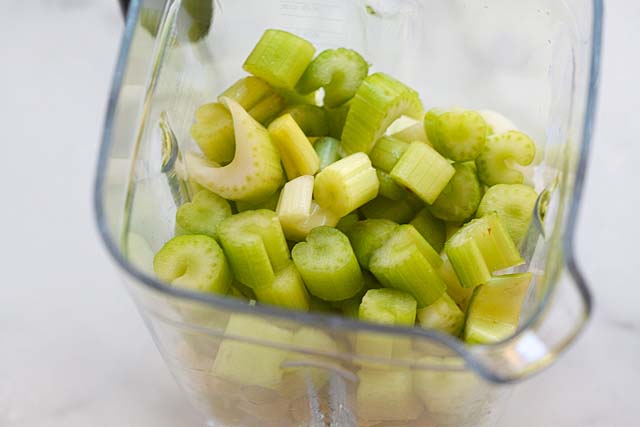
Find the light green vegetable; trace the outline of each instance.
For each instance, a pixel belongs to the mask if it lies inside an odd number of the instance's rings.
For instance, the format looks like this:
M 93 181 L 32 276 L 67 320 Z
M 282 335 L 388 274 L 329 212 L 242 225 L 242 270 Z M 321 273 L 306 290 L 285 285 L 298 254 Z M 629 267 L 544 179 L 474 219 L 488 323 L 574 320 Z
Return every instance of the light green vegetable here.
M 530 165 L 535 158 L 536 152 L 536 146 L 532 139 L 523 133 L 518 131 L 509 131 L 505 133 L 488 136 L 485 148 L 476 160 L 478 175 L 481 181 L 488 185 L 505 184 L 521 184 L 524 179 L 522 172 L 512 167 L 514 163 L 524 166 Z
M 480 114 L 474 111 L 457 110 L 445 111 L 434 109 L 425 114 L 424 125 L 429 140 L 437 151 L 449 159 L 460 162 L 473 160 L 479 156 L 485 146 L 488 131 L 486 123 Z
M 180 229 L 182 234 L 203 234 L 217 239 L 217 227 L 220 222 L 232 214 L 230 205 L 226 200 L 217 195 L 206 190 L 202 190 L 193 197 L 192 201 L 184 204 L 178 208 L 176 215 L 176 224 Z

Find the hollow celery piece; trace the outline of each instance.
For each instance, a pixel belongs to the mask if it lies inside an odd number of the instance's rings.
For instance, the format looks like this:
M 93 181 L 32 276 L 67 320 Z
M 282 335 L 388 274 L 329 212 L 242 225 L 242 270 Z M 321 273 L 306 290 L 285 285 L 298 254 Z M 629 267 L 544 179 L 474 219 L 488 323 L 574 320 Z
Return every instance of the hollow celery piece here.
M 388 173 L 391 171 L 397 162 L 410 145 L 406 142 L 393 137 L 384 136 L 376 142 L 369 155 L 373 166 L 376 168 Z
M 435 217 L 429 212 L 429 208 L 426 207 L 421 210 L 416 215 L 410 222 L 414 227 L 422 236 L 437 252 L 441 252 L 444 247 L 445 239 L 445 225 L 443 221 Z
M 462 222 L 474 215 L 482 197 L 482 188 L 477 176 L 475 165 L 471 162 L 453 164 L 455 173 L 430 208 L 431 213 L 436 217 L 449 222 Z
M 488 185 L 505 184 L 521 184 L 524 179 L 522 172 L 513 167 L 513 162 L 523 166 L 527 166 L 531 164 L 535 158 L 536 152 L 536 146 L 532 139 L 523 133 L 518 131 L 507 131 L 509 132 L 488 136 L 485 148 L 476 160 L 478 175 L 481 181 Z
M 449 159 L 460 162 L 473 160 L 479 156 L 486 144 L 487 132 L 487 126 L 482 116 L 475 111 L 461 110 L 442 111 L 434 108 L 425 115 L 424 124 L 428 138 L 436 150 Z
M 358 417 L 370 421 L 406 421 L 418 418 L 424 409 L 422 404 L 413 391 L 413 375 L 411 370 L 406 368 L 395 368 L 390 370 L 362 369 L 358 372 L 359 382 L 356 396 Z
M 238 212 L 243 212 L 251 210 L 256 210 L 265 209 L 275 211 L 277 206 L 281 191 L 276 191 L 270 196 L 266 199 L 258 203 L 251 203 L 239 201 L 236 201 L 235 204 Z
M 363 153 L 355 153 L 330 165 L 318 173 L 315 180 L 314 192 L 315 198 L 319 205 L 333 212 L 338 216 L 343 217 L 376 197 L 379 188 L 379 184 L 376 173 L 367 155 Z
M 519 273 L 494 277 L 485 284 L 476 288 L 469 305 L 464 335 L 466 342 L 480 344 L 489 344 L 501 341 L 512 335 L 517 329 L 523 302 L 528 290 L 532 277 L 532 273 Z
M 310 293 L 324 300 L 331 301 L 343 300 L 353 296 L 363 287 L 363 277 L 358 262 L 346 236 L 338 230 L 332 227 L 322 226 L 313 229 L 308 235 L 305 242 L 298 243 L 292 250 L 292 258 Z
M 531 222 L 533 211 L 537 198 L 537 194 L 534 189 L 526 185 L 518 184 L 497 184 L 488 189 L 482 199 L 477 209 L 476 216 L 481 217 L 493 212 L 497 213 L 512 238 L 518 247 L 528 230 Z
M 233 278 L 225 255 L 219 245 L 213 238 L 203 235 L 188 235 L 175 237 L 167 242 L 156 254 L 153 261 L 153 270 L 159 279 L 174 286 L 202 292 L 211 292 L 223 295 L 227 293 Z
M 182 234 L 204 234 L 217 239 L 217 227 L 220 222 L 232 214 L 230 205 L 226 200 L 217 195 L 206 190 L 202 190 L 193 197 L 192 201 L 184 204 L 179 207 L 176 214 L 176 226 L 180 228 Z
M 399 225 L 392 221 L 384 219 L 368 219 L 356 223 L 345 233 L 348 237 L 358 261 L 362 268 L 368 269 L 370 259 L 374 251 L 381 247 L 397 229 Z
M 409 192 L 404 188 L 396 183 L 391 176 L 387 173 L 376 168 L 376 173 L 378 178 L 379 184 L 379 195 L 388 199 L 396 201 L 402 200 L 406 198 Z
M 306 136 L 311 137 L 327 136 L 329 132 L 328 121 L 325 111 L 320 107 L 314 105 L 301 104 L 288 107 L 281 114 L 290 114 Z
M 357 212 L 352 213 L 347 215 L 341 218 L 335 227 L 339 230 L 346 234 L 351 227 L 356 224 L 359 220 L 359 216 Z
M 418 119 L 421 118 L 423 110 L 418 94 L 407 86 L 395 79 L 383 73 L 375 73 L 365 78 L 351 101 L 351 105 L 346 120 L 342 135 L 343 148 L 348 155 L 357 152 L 368 153 L 376 142 L 384 133 L 389 125 L 399 117 L 404 115 Z
M 212 161 L 223 165 L 228 163 L 233 159 L 235 151 L 235 147 L 233 121 L 230 113 L 222 104 L 216 103 L 211 103 L 200 106 L 196 111 L 195 115 L 196 121 L 190 129 L 190 134 L 193 139 L 207 158 Z
M 269 126 L 268 131 L 274 144 L 277 146 L 286 173 L 289 180 L 304 175 L 313 175 L 318 171 L 320 164 L 320 160 L 313 147 L 303 132 L 290 114 L 285 114 L 272 122 Z
M 418 307 L 425 307 L 438 300 L 446 290 L 446 285 L 438 274 L 438 270 L 442 264 L 441 258 L 422 236 L 410 225 L 401 225 L 385 244 L 373 253 L 369 263 L 369 269 L 384 286 L 401 290 L 409 293 L 418 301 Z
M 490 110 L 479 110 L 478 113 L 482 116 L 485 121 L 487 125 L 488 135 L 499 134 L 518 129 L 514 123 L 503 115 L 497 112 Z
M 216 377 L 242 385 L 250 385 L 273 389 L 278 389 L 282 381 L 284 372 L 281 365 L 287 356 L 287 351 L 272 347 L 245 342 L 241 340 L 254 340 L 272 343 L 282 346 L 290 346 L 292 339 L 292 332 L 274 325 L 267 320 L 239 314 L 231 314 L 225 332 L 225 337 L 219 347 L 211 372 Z
M 447 285 L 447 293 L 454 301 L 462 311 L 466 313 L 468 303 L 473 293 L 473 288 L 466 288 L 462 286 L 449 260 L 444 255 L 443 263 L 439 270 L 440 276 Z
M 393 168 L 390 173 L 391 177 L 398 183 L 408 188 L 425 202 L 431 204 L 435 201 L 455 173 L 454 167 L 450 165 L 448 161 L 435 150 L 426 144 L 419 142 L 413 142 L 402 155 Z
M 223 98 L 232 115 L 236 142 L 235 156 L 232 162 L 223 167 L 217 167 L 192 154 L 188 153 L 186 157 L 186 164 L 190 178 L 211 191 L 226 199 L 258 203 L 272 195 L 280 185 L 283 179 L 283 173 L 278 152 L 270 140 L 269 133 L 236 102 L 228 98 Z
M 341 139 L 343 130 L 350 107 L 350 102 L 346 102 L 346 103 L 338 107 L 334 108 L 323 107 L 325 111 L 328 123 L 328 135 L 337 139 Z
M 462 285 L 468 288 L 472 288 L 485 283 L 491 278 L 491 273 L 495 271 L 521 264 L 523 261 L 511 237 L 495 212 L 481 218 L 472 220 L 455 233 L 445 244 L 445 251 Z
M 306 40 L 293 34 L 279 30 L 270 29 L 265 31 L 249 56 L 244 62 L 243 69 L 249 73 L 261 78 L 273 86 L 293 90 L 296 84 L 310 63 L 315 52 L 314 46 Z
M 339 48 L 337 49 L 329 49 L 322 52 L 311 62 L 298 82 L 297 89 L 300 93 L 306 94 L 313 92 L 321 87 L 324 88 L 324 105 L 331 108 L 338 106 L 352 98 L 368 72 L 368 63 L 356 52 L 350 49 Z
M 276 273 L 289 265 L 289 250 L 279 221 L 276 213 L 268 210 L 258 210 L 239 213 L 223 220 L 218 227 L 218 236 L 237 280 L 255 290 L 261 287 L 269 286 L 276 277 Z
M 313 146 L 320 160 L 319 170 L 321 170 L 340 159 L 340 141 L 334 138 L 330 137 L 322 137 L 315 141 Z
M 309 296 L 301 277 L 294 264 L 291 262 L 288 266 L 276 273 L 275 279 L 267 286 L 256 288 L 255 293 L 258 301 L 265 304 L 269 304 L 300 311 L 309 311 Z
M 360 210 L 363 216 L 368 219 L 386 219 L 401 224 L 409 222 L 415 213 L 414 210 L 407 200 L 394 201 L 378 195 L 378 197 L 364 205 Z
M 446 292 L 443 296 L 432 304 L 417 311 L 418 324 L 425 329 L 434 329 L 453 336 L 458 336 L 462 330 L 466 316 Z

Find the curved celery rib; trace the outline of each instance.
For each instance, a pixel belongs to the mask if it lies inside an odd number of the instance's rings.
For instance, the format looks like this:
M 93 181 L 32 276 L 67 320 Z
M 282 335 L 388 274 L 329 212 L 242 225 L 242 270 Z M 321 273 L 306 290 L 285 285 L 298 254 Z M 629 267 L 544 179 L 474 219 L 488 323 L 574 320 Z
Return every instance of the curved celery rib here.
M 316 152 L 320 160 L 320 165 L 319 169 L 321 170 L 340 159 L 340 141 L 334 138 L 330 137 L 321 137 L 313 145 Z
M 416 92 L 397 80 L 383 73 L 375 73 L 365 78 L 352 99 L 350 109 L 347 116 L 342 136 L 342 143 L 346 153 L 351 154 L 357 152 L 369 152 L 375 143 L 384 133 L 389 125 L 399 117 L 404 115 L 418 119 L 422 114 L 422 104 Z
M 394 179 L 387 173 L 381 170 L 376 169 L 376 173 L 378 178 L 379 184 L 379 195 L 393 201 L 399 201 L 404 199 L 408 196 L 409 192 L 404 188 L 396 183 Z
M 153 269 L 159 279 L 175 286 L 203 292 L 211 292 L 224 295 L 228 290 L 233 278 L 223 251 L 213 238 L 203 235 L 187 235 L 176 237 L 167 242 L 156 254 L 153 261 Z
M 469 305 L 465 329 L 465 340 L 470 343 L 488 344 L 504 340 L 516 331 L 520 316 L 521 308 L 532 278 L 531 272 L 514 274 L 494 277 L 485 284 L 476 288 Z
M 270 29 L 266 30 L 243 65 L 244 70 L 263 79 L 270 84 L 276 87 L 293 90 L 298 81 L 311 61 L 315 52 L 315 48 L 310 42 L 288 32 Z
M 358 53 L 350 49 L 338 48 L 323 51 L 311 62 L 297 84 L 297 90 L 304 94 L 313 92 L 321 87 L 325 88 L 324 105 L 331 108 L 338 106 L 352 98 L 368 72 L 368 64 Z
M 288 178 L 290 180 L 303 175 L 313 175 L 318 171 L 320 164 L 320 159 L 308 139 L 290 114 L 285 114 L 272 122 L 269 126 L 268 131 L 272 140 L 279 150 L 283 165 Z
M 463 287 L 471 288 L 486 283 L 491 277 L 492 272 L 521 264 L 523 261 L 514 243 L 495 212 L 484 217 L 473 220 L 465 225 L 448 240 L 445 245 L 445 251 Z
M 497 213 L 516 245 L 519 245 L 526 233 L 531 222 L 533 211 L 537 198 L 537 194 L 534 189 L 526 185 L 518 184 L 497 184 L 488 189 L 482 199 L 477 209 L 476 216 L 481 217 L 493 212 Z
M 240 213 L 223 220 L 218 227 L 218 236 L 230 263 L 237 280 L 255 290 L 270 285 L 278 272 L 289 265 L 289 250 L 281 227 L 278 218 L 274 212 L 266 210 L 258 210 Z
M 401 225 L 398 229 L 383 246 L 374 252 L 369 263 L 370 270 L 384 286 L 402 290 L 412 295 L 417 301 L 419 307 L 425 307 L 438 300 L 446 290 L 446 285 L 438 274 L 438 270 L 442 264 L 440 257 L 422 236 L 410 225 Z
M 436 217 L 449 222 L 462 222 L 473 216 L 479 204 L 482 197 L 482 188 L 476 174 L 475 164 L 471 162 L 454 164 L 455 173 L 447 185 L 442 191 L 431 207 L 431 213 Z
M 178 208 L 176 215 L 176 225 L 182 230 L 182 234 L 204 234 L 217 239 L 217 227 L 220 222 L 232 214 L 230 205 L 226 200 L 217 195 L 206 190 L 202 190 L 193 197 L 192 201 L 184 204 Z
M 226 199 L 250 202 L 259 202 L 267 198 L 276 191 L 283 179 L 283 174 L 278 153 L 271 141 L 268 132 L 237 103 L 229 98 L 224 98 L 233 118 L 236 141 L 235 157 L 232 162 L 223 167 L 217 167 L 192 154 L 187 155 L 185 161 L 188 171 L 189 177 L 207 189 Z
M 417 311 L 418 324 L 425 329 L 434 329 L 454 336 L 458 336 L 462 330 L 465 319 L 465 315 L 460 309 L 449 295 L 446 292 L 442 297 L 429 306 L 421 309 Z
M 426 144 L 419 142 L 413 142 L 402 155 L 393 168 L 390 173 L 391 177 L 400 184 L 408 188 L 425 202 L 430 204 L 433 203 L 443 190 L 455 173 L 455 169 L 436 151 Z
M 523 166 L 528 166 L 533 162 L 536 152 L 536 146 L 532 139 L 523 133 L 518 131 L 509 131 L 505 133 L 488 136 L 485 148 L 475 161 L 478 169 L 478 175 L 481 181 L 488 185 L 503 184 L 519 184 L 523 182 L 524 178 L 522 173 L 510 165 L 514 162 Z
M 437 252 L 441 252 L 444 247 L 445 239 L 445 225 L 443 221 L 433 216 L 427 207 L 425 207 L 409 222 Z
M 479 110 L 478 113 L 482 116 L 486 123 L 487 127 L 488 135 L 499 134 L 518 129 L 513 122 L 501 114 L 491 110 Z
M 387 136 L 381 138 L 377 141 L 369 154 L 372 164 L 376 168 L 388 173 L 391 171 L 397 162 L 407 149 L 410 144 L 394 137 L 385 137 Z
M 328 301 L 337 301 L 346 299 L 355 295 L 363 287 L 363 278 L 356 258 L 346 236 L 338 230 L 326 226 L 313 229 L 306 238 L 306 242 L 300 242 L 293 248 L 292 255 L 295 264 L 311 294 Z
M 395 201 L 382 196 L 379 196 L 364 205 L 360 209 L 361 214 L 368 219 L 386 219 L 399 224 L 408 223 L 415 213 L 415 211 L 408 201 L 407 199 Z
M 314 105 L 300 104 L 287 107 L 281 114 L 290 114 L 306 136 L 311 137 L 319 137 L 329 135 L 329 125 L 326 112 L 320 107 Z
M 360 153 L 356 153 L 331 164 L 317 174 L 314 189 L 315 198 L 319 205 L 334 212 L 337 216 L 341 217 L 348 214 L 374 198 L 378 194 L 379 185 L 376 173 L 367 155 Z
M 433 144 L 434 148 L 444 156 L 455 161 L 467 161 L 474 160 L 482 151 L 486 143 L 487 131 L 487 126 L 484 120 L 480 114 L 474 111 L 460 111 L 456 110 L 443 112 L 438 110 L 431 110 L 425 115 L 424 122 L 425 128 L 429 141 Z
M 256 288 L 255 293 L 258 301 L 265 304 L 275 305 L 286 308 L 303 311 L 309 311 L 309 296 L 301 277 L 292 261 L 289 266 L 279 271 L 276 275 L 272 283 L 267 286 Z
M 348 237 L 357 258 L 362 268 L 368 269 L 370 260 L 373 253 L 385 243 L 396 230 L 399 225 L 387 219 L 367 219 L 369 220 L 360 221 L 356 223 L 345 233 Z

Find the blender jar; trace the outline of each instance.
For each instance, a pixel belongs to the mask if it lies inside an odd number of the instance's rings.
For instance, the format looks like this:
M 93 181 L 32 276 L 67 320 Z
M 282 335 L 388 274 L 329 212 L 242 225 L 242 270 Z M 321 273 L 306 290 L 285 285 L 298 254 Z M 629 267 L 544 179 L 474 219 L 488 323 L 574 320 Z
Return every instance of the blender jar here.
M 97 219 L 101 235 L 171 372 L 210 426 L 262 426 L 492 426 L 507 398 L 510 383 L 530 376 L 551 364 L 576 337 L 589 316 L 592 300 L 573 257 L 573 237 L 591 131 L 596 92 L 602 13 L 600 0 L 483 0 L 165 0 L 131 1 L 108 110 L 98 166 L 95 197 Z M 301 313 L 175 288 L 156 280 L 152 270 L 153 254 L 173 235 L 176 207 L 189 199 L 189 193 L 175 173 L 183 151 L 196 147 L 188 135 L 196 107 L 211 100 L 242 75 L 242 61 L 267 28 L 285 29 L 308 39 L 320 50 L 344 46 L 359 51 L 372 65 L 372 71 L 386 71 L 420 92 L 425 108 L 460 105 L 474 110 L 487 108 L 505 113 L 538 143 L 539 153 L 531 180 L 539 192 L 533 222 L 524 245 L 525 269 L 535 274 L 517 334 L 506 341 L 491 345 L 471 346 L 434 331 L 367 324 L 329 314 Z M 352 349 L 358 339 L 393 342 L 393 354 L 358 354 Z

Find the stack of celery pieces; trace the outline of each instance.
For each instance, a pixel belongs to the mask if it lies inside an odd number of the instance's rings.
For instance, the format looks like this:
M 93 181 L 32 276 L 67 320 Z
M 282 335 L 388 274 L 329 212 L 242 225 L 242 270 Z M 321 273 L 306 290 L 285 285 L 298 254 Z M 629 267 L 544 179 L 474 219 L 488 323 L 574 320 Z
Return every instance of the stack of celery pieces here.
M 303 311 L 326 311 L 381 324 L 434 329 L 472 343 L 493 343 L 509 337 L 517 328 L 520 309 L 531 279 L 531 273 L 495 274 L 523 263 L 518 248 L 529 227 L 537 193 L 523 182 L 523 169 L 534 161 L 536 144 L 497 112 L 433 109 L 425 113 L 418 92 L 383 72 L 369 73 L 369 64 L 355 51 L 343 48 L 326 50 L 316 55 L 314 45 L 297 36 L 280 30 L 266 30 L 242 67 L 251 75 L 240 79 L 211 103 L 198 107 L 190 134 L 201 150 L 184 155 L 184 178 L 195 196 L 177 210 L 175 236 L 155 256 L 154 269 L 158 277 L 171 285 Z M 219 351 L 213 371 L 226 379 L 271 388 L 278 387 L 288 375 L 281 367 L 288 353 L 225 339 Z M 305 327 L 297 332 L 245 315 L 233 314 L 226 329 L 229 334 L 287 345 L 296 344 L 326 351 L 337 346 L 329 336 Z M 361 398 L 380 403 L 381 410 L 389 411 L 389 385 L 397 388 L 396 410 L 408 411 L 409 372 L 369 370 L 361 378 L 361 384 L 373 384 Z M 353 343 L 358 354 L 390 359 L 407 350 L 402 343 L 363 336 Z

